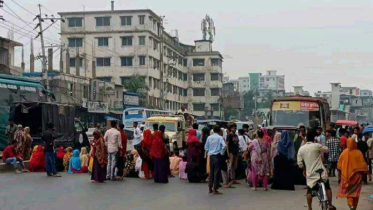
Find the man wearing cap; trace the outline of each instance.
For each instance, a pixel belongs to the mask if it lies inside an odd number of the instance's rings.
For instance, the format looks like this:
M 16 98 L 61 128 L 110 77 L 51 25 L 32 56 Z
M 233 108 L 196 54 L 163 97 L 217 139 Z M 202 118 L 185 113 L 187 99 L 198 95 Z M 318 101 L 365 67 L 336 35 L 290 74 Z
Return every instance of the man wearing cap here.
M 53 123 L 51 122 L 50 121 L 47 125 L 47 129 L 44 133 L 42 137 L 42 142 L 44 142 L 45 148 L 45 154 L 46 168 L 47 176 L 60 177 L 61 177 L 61 175 L 57 173 L 55 165 L 54 146 L 54 142 L 56 138 L 55 127 Z

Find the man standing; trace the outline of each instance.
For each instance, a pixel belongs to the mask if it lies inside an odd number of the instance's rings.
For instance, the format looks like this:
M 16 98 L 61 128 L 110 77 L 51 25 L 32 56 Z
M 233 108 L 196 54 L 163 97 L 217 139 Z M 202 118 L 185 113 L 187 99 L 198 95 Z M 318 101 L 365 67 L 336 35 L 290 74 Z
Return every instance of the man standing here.
M 14 141 L 14 135 L 17 129 L 15 125 L 14 124 L 13 120 L 10 117 L 8 120 L 8 126 L 6 127 L 5 134 L 6 135 L 8 136 L 8 144 L 10 145 L 12 141 L 13 139 Z
M 117 174 L 116 172 L 117 178 L 115 179 L 119 180 L 122 179 L 123 175 L 124 175 L 123 172 L 125 166 L 125 162 L 127 147 L 127 136 L 123 129 L 124 129 L 124 124 L 121 123 L 117 128 L 120 133 L 121 137 L 121 143 L 122 147 L 119 151 L 117 162 Z
M 142 139 L 141 137 L 142 133 L 138 125 L 138 122 L 134 122 L 133 124 L 134 130 L 134 136 L 133 143 L 134 149 L 138 150 L 138 147 L 141 147 L 141 143 Z
M 369 133 L 365 133 L 364 135 L 367 140 L 368 148 L 369 148 L 368 155 L 369 157 L 368 158 L 369 174 L 372 174 L 372 168 L 373 152 L 373 138 L 371 138 Z
M 343 151 L 347 146 L 346 144 L 347 142 L 347 133 L 345 129 L 344 128 L 340 128 L 339 132 L 340 134 L 340 144 Z
M 42 137 L 42 142 L 44 142 L 45 148 L 45 154 L 46 168 L 47 176 L 61 177 L 61 175 L 57 173 L 57 171 L 55 165 L 54 146 L 54 142 L 56 138 L 55 127 L 53 123 L 51 122 L 50 121 L 47 125 L 47 129 L 44 133 Z
M 201 136 L 202 136 L 200 131 L 198 130 L 198 126 L 199 127 L 197 123 L 194 123 L 192 126 L 193 129 L 196 130 L 197 135 L 196 133 L 196 135 L 198 140 L 202 141 Z
M 236 136 L 237 125 L 234 123 L 233 123 L 228 126 L 228 133 L 226 141 L 228 158 L 229 158 L 228 173 L 229 178 L 231 182 L 231 184 L 239 184 L 235 179 L 235 172 L 237 168 L 238 159 L 239 147 L 239 139 L 237 135 Z
M 214 134 L 209 136 L 206 141 L 205 148 L 210 157 L 210 163 L 209 184 L 209 193 L 219 194 L 223 194 L 222 193 L 218 191 L 219 185 L 220 185 L 221 171 L 220 167 L 221 161 L 220 159 L 222 154 L 224 154 L 226 147 L 223 137 L 219 135 L 220 130 L 221 131 L 220 127 L 216 125 L 213 129 L 214 133 Z
M 317 139 L 318 143 L 323 144 L 321 145 L 326 146 L 326 138 L 322 132 L 323 132 L 323 131 L 322 127 L 318 127 L 316 131 L 317 133 Z
M 106 179 L 109 180 L 113 180 L 114 182 L 115 178 L 114 176 L 115 174 L 116 161 L 118 150 L 118 148 L 122 148 L 122 144 L 121 135 L 119 131 L 117 129 L 117 122 L 115 121 L 111 121 L 111 129 L 107 130 L 104 136 L 104 140 L 106 145 L 107 145 L 108 151 L 108 159 L 107 172 Z
M 316 171 L 323 168 L 322 178 L 325 184 L 326 191 L 328 202 L 329 200 L 330 207 L 332 207 L 332 193 L 329 182 L 328 177 L 327 171 L 324 166 L 321 157 L 321 153 L 328 153 L 329 149 L 325 146 L 318 143 L 314 143 L 315 137 L 316 137 L 316 133 L 313 129 L 308 131 L 307 136 L 307 143 L 300 148 L 297 155 L 297 162 L 299 167 L 304 169 L 304 173 L 306 174 L 307 184 L 307 195 L 306 193 L 308 208 L 310 210 L 312 210 L 312 191 L 317 191 L 318 189 L 317 181 L 319 180 L 320 176 Z
M 9 143 L 11 144 L 4 149 L 2 158 L 4 163 L 13 164 L 14 170 L 15 168 L 15 173 L 19 174 L 20 172 L 17 168 L 17 161 L 18 161 L 22 169 L 22 172 L 29 172 L 29 171 L 25 169 L 23 161 L 24 160 L 20 157 L 19 156 L 16 151 L 16 147 L 18 143 L 16 140 L 13 140 Z
M 329 172 L 329 176 L 331 177 L 335 177 L 335 170 L 337 169 L 337 165 L 339 158 L 339 157 L 341 150 L 340 143 L 338 139 L 336 137 L 336 132 L 335 130 L 331 130 L 326 132 L 327 136 L 327 146 L 329 150 L 328 160 L 330 169 Z

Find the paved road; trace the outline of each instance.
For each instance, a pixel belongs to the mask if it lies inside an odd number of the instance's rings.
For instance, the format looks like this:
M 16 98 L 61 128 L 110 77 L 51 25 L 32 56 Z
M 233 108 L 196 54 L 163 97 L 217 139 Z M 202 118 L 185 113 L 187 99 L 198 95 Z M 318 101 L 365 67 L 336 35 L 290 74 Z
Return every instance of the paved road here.
M 298 210 L 305 209 L 305 190 L 298 186 L 296 191 L 272 191 L 265 192 L 260 189 L 256 192 L 251 191 L 246 184 L 237 185 L 237 189 L 223 189 L 224 195 L 216 196 L 207 194 L 207 184 L 193 184 L 174 178 L 170 179 L 170 184 L 156 184 L 151 180 L 144 181 L 136 178 L 128 178 L 121 182 L 109 182 L 102 184 L 96 184 L 90 183 L 90 177 L 86 174 L 76 174 L 72 175 L 63 173 L 61 178 L 46 177 L 45 173 L 34 173 L 17 175 L 12 173 L 2 173 L 0 176 L 0 210 L 83 210 L 87 209 L 92 210 L 152 210 L 156 209 L 163 210 L 173 210 L 177 209 L 182 210 L 226 210 L 230 209 L 241 210 L 256 210 L 261 209 L 272 210 Z M 367 200 L 368 191 L 373 191 L 372 183 L 368 186 L 364 186 L 361 201 L 359 207 L 360 210 L 369 210 L 373 209 L 372 203 Z M 337 199 L 334 204 L 340 209 L 347 209 L 345 203 L 345 199 Z M 336 180 L 332 180 L 331 182 L 335 192 Z M 314 209 L 318 209 L 316 203 L 315 201 Z

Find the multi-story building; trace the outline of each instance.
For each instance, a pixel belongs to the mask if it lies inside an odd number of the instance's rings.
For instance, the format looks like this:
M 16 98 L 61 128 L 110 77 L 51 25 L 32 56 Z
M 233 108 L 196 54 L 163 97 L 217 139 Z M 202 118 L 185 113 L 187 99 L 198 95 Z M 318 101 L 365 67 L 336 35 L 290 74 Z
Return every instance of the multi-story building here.
M 123 85 L 133 76 L 142 76 L 149 89 L 147 96 L 147 105 L 168 110 L 178 110 L 181 104 L 185 104 L 192 113 L 199 116 L 204 116 L 206 110 L 214 109 L 214 116 L 220 116 L 222 80 L 222 55 L 218 52 L 212 50 L 212 42 L 208 40 L 196 40 L 194 46 L 180 43 L 177 36 L 172 36 L 164 31 L 162 18 L 150 10 L 114 10 L 113 5 L 111 10 L 105 11 L 63 12 L 59 13 L 62 18 L 67 19 L 66 23 L 61 23 L 61 41 L 66 47 L 67 53 L 63 53 L 63 60 L 66 60 L 65 72 L 91 77 L 93 68 L 98 79 Z M 79 72 L 75 66 L 79 63 Z
M 239 87 L 239 91 L 241 94 L 246 92 L 250 91 L 250 77 L 239 77 L 238 79 Z
M 360 89 L 356 87 L 341 87 L 340 90 L 340 94 L 343 95 L 350 95 L 359 96 L 360 94 Z
M 271 71 L 267 71 L 267 75 L 263 75 L 259 77 L 259 88 L 261 89 L 265 89 L 270 90 L 280 95 L 282 95 L 278 93 L 285 93 L 285 76 L 283 75 L 277 75 L 277 71 L 273 70 L 269 70 Z
M 24 66 L 23 57 L 21 67 L 17 67 L 14 62 L 15 60 L 15 47 L 21 47 L 24 45 L 20 43 L 6 38 L 0 37 L 0 73 L 10 74 L 18 76 L 21 76 L 24 71 Z
M 360 92 L 360 96 L 372 96 L 373 95 L 371 90 L 365 89 L 361 89 Z

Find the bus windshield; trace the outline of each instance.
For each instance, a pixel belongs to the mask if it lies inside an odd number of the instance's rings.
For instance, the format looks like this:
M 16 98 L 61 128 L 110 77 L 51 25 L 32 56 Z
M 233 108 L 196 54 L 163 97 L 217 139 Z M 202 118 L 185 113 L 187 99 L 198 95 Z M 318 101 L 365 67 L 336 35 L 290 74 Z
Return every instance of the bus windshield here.
M 148 122 L 145 124 L 146 128 L 153 130 L 153 124 L 157 123 L 159 126 L 164 125 L 166 127 L 166 131 L 172 132 L 176 132 L 176 123 L 174 122 Z
M 272 106 L 272 125 L 280 125 L 293 126 L 297 127 L 299 124 L 303 124 L 306 127 L 310 127 L 315 128 L 321 125 L 320 119 L 322 119 L 320 115 L 319 106 L 317 102 L 297 101 L 275 101 Z

